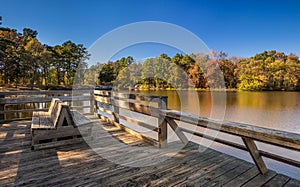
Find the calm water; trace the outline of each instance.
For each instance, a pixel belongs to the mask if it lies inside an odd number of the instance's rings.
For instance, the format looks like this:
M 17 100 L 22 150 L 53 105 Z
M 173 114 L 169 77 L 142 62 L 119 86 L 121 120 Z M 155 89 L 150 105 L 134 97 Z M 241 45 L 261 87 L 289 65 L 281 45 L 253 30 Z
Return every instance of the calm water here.
M 275 129 L 292 132 L 300 134 L 300 92 L 226 92 L 186 91 L 142 91 L 143 94 L 156 95 L 163 95 L 168 96 L 168 108 L 185 112 L 197 114 L 207 117 L 229 121 L 241 122 L 253 125 Z M 217 150 L 240 158 L 252 162 L 251 158 L 247 152 L 242 151 L 223 145 L 192 136 L 190 140 L 200 143 Z M 264 158 L 268 168 L 295 178 L 300 179 L 300 168 L 298 168 Z M 279 148 L 261 143 L 257 143 L 259 149 L 288 157 L 296 160 L 300 160 L 300 153 L 298 152 Z M 243 144 L 241 138 L 221 133 L 217 133 L 209 131 L 203 131 L 208 134 L 213 135 L 238 143 Z M 188 124 L 181 123 L 182 126 L 188 127 Z M 193 129 L 195 130 L 202 130 L 200 129 Z
M 170 109 L 179 110 L 190 113 L 198 114 L 202 116 L 239 122 L 246 123 L 253 125 L 270 128 L 287 131 L 300 133 L 300 92 L 228 92 L 226 93 L 222 92 L 190 91 L 145 91 L 141 93 L 152 95 L 164 95 L 168 96 L 168 108 Z

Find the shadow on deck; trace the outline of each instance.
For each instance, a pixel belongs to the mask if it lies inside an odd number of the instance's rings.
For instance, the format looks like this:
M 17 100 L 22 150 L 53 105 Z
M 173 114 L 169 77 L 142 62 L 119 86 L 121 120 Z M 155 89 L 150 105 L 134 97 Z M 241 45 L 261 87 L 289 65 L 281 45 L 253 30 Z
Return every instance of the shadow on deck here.
M 80 185 L 125 186 L 212 186 L 300 186 L 300 182 L 283 175 L 270 171 L 264 175 L 260 174 L 255 165 L 213 150 L 202 147 L 193 143 L 189 143 L 178 152 L 176 143 L 168 149 L 161 151 L 157 148 L 153 147 L 108 123 L 101 122 L 96 118 L 96 130 L 93 132 L 95 137 L 93 142 L 76 144 L 49 149 L 31 151 L 30 147 L 31 143 L 30 128 L 31 121 L 17 121 L 8 123 L 0 124 L 0 186 L 14 185 L 63 186 Z

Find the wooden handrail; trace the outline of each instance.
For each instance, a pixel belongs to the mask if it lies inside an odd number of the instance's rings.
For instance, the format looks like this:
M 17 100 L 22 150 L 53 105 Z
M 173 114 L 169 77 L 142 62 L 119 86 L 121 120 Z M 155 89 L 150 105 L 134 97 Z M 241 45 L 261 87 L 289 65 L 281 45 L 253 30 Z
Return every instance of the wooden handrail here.
M 195 115 L 177 111 L 173 110 L 162 110 L 160 111 L 166 115 L 166 117 L 184 122 L 211 129 L 230 134 L 242 137 L 246 137 L 266 143 L 294 150 L 300 151 L 300 134 L 293 133 L 260 127 L 255 126 L 241 123 L 233 122 L 221 121 L 207 118 Z
M 258 149 L 254 141 L 255 140 L 265 143 L 293 150 L 300 151 L 300 134 L 293 133 L 271 129 L 245 124 L 235 122 L 231 122 L 223 121 L 202 117 L 195 115 L 177 111 L 171 110 L 160 110 L 165 115 L 168 122 L 173 125 L 177 125 L 174 120 L 177 120 L 205 128 L 206 128 L 241 137 L 245 145 L 244 146 L 214 137 L 197 132 L 194 132 L 188 129 L 178 127 L 176 130 L 179 132 L 186 132 L 227 145 L 240 149 L 248 151 L 260 172 L 263 174 L 268 171 L 262 157 L 263 156 L 288 164 L 298 167 L 300 166 L 300 162 L 296 160 L 291 159 L 282 157 L 282 156 L 266 152 Z M 180 137 L 183 133 L 175 133 Z
M 74 90 L 52 90 L 36 91 L 16 91 L 4 92 L 0 92 L 0 96 L 4 96 L 21 95 L 43 95 L 60 94 L 79 94 L 88 93 L 92 93 L 92 90 L 83 90 L 78 89 Z
M 187 143 L 188 139 L 183 132 L 191 134 L 215 141 L 236 148 L 249 152 L 259 170 L 263 174 L 267 172 L 267 168 L 262 157 L 266 157 L 275 160 L 298 167 L 300 166 L 300 161 L 295 160 L 261 150 L 257 148 L 255 141 L 259 141 L 264 143 L 281 147 L 296 151 L 300 151 L 300 134 L 293 133 L 277 130 L 254 126 L 252 125 L 234 122 L 216 120 L 191 114 L 173 110 L 169 110 L 162 107 L 162 100 L 167 104 L 167 97 L 153 96 L 144 96 L 140 94 L 124 93 L 112 93 L 108 91 L 101 91 L 97 90 L 95 93 L 96 109 L 107 113 L 111 113 L 114 117 L 113 123 L 120 124 L 118 120 L 121 119 L 154 131 L 158 133 L 158 138 L 157 143 L 159 147 L 163 147 L 167 146 L 167 125 L 168 123 L 175 133 L 183 143 Z M 240 137 L 243 141 L 245 145 L 238 144 L 230 141 L 207 135 L 184 128 L 177 125 L 176 121 L 186 122 L 193 125 L 218 131 Z M 152 129 L 152 126 L 141 121 L 125 116 L 119 114 L 118 109 L 122 108 L 143 114 L 150 115 L 159 119 L 158 127 Z M 107 110 L 97 106 L 97 102 L 98 102 L 113 106 L 114 110 L 110 112 Z M 158 101 L 158 107 L 147 106 L 142 104 L 143 101 Z
M 137 93 L 139 94 L 127 93 L 118 93 L 114 92 L 110 95 L 115 98 L 119 98 L 132 99 L 138 101 L 144 101 L 155 102 L 159 102 L 159 99 L 165 99 L 168 97 L 166 96 L 150 96 L 144 95 Z M 156 99 L 158 100 L 155 100 Z
M 58 98 L 65 102 L 78 101 L 87 101 L 94 102 L 93 94 L 92 90 L 85 90 L 78 89 L 74 90 L 64 90 L 30 91 L 20 91 L 4 92 L 0 92 L 0 121 L 2 120 L 6 120 L 6 114 L 25 113 L 31 113 L 35 111 L 42 111 L 46 110 L 46 108 L 40 109 L 39 108 L 33 109 L 32 108 L 28 109 L 7 109 L 6 105 L 14 105 L 34 103 L 46 103 L 50 102 L 52 98 Z M 87 108 L 87 106 L 72 106 L 73 107 L 79 109 Z M 93 104 L 90 105 L 92 106 L 88 106 L 91 109 L 93 109 Z M 15 119 L 8 119 L 11 120 L 17 120 Z M 19 119 L 23 119 L 21 118 L 16 118 Z
M 47 97 L 36 97 L 18 98 L 0 98 L 0 104 L 16 104 L 33 103 L 39 103 L 50 102 L 52 98 L 58 98 L 63 101 L 81 101 L 90 100 L 91 98 L 91 96 L 51 96 Z
M 243 145 L 226 140 L 218 138 L 219 137 L 213 137 L 203 133 L 197 131 L 197 132 L 190 130 L 185 128 L 179 127 L 182 131 L 187 133 L 192 134 L 196 136 L 211 140 L 215 142 L 219 143 L 235 148 L 245 151 L 248 151 L 247 147 Z M 288 164 L 293 166 L 300 167 L 300 161 L 295 160 L 287 158 L 261 150 L 258 150 L 261 155 L 268 158 L 281 162 Z
M 107 121 L 113 122 L 113 124 L 117 124 L 125 129 L 125 127 L 120 124 L 119 121 L 121 119 L 142 127 L 153 131 L 158 133 L 157 141 L 153 144 L 157 144 L 159 147 L 163 147 L 167 145 L 167 123 L 163 116 L 160 112 L 161 109 L 167 109 L 167 96 L 146 96 L 141 94 L 125 93 L 119 93 L 106 91 L 96 90 L 94 91 L 95 107 L 96 111 L 100 111 L 109 114 L 113 116 L 113 120 L 108 119 L 104 116 L 100 116 Z M 158 124 L 156 127 L 152 124 L 148 124 L 138 120 L 120 114 L 118 109 L 124 109 L 128 110 L 153 117 L 158 118 Z M 98 103 L 101 103 L 107 106 L 111 106 L 111 111 L 100 106 L 98 106 Z M 144 134 L 143 137 L 147 137 Z

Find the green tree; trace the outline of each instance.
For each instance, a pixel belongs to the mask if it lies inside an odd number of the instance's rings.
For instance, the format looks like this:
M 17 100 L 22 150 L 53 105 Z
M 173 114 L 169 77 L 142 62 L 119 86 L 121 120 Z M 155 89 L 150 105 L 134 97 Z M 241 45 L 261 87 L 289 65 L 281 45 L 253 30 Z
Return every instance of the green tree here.
M 103 64 L 98 63 L 94 65 L 93 65 L 85 70 L 84 75 L 84 84 L 92 85 L 96 85 L 100 84 L 98 79 L 99 75 L 98 75 L 101 70 L 101 69 L 103 65 Z
M 41 86 L 41 80 L 40 82 L 41 76 L 41 64 L 45 62 L 42 61 L 42 57 L 45 52 L 45 47 L 35 38 L 29 38 L 24 47 L 28 55 L 27 56 L 26 63 L 27 61 L 29 65 L 30 63 L 30 75 L 31 79 L 30 84 L 32 89 L 33 87 L 35 82 L 38 83 L 39 86 Z
M 239 62 L 238 67 L 236 71 L 236 76 L 238 76 L 239 80 L 238 88 L 242 90 L 294 90 L 298 88 L 299 82 L 299 60 L 297 56 L 293 54 L 287 56 L 281 52 L 277 52 L 274 50 L 269 51 L 265 51 L 254 56 L 248 59 L 244 59 Z
M 23 49 L 23 39 L 22 35 L 15 30 L 13 29 L 5 28 L 1 28 L 0 31 L 0 70 L 5 84 L 17 82 L 19 81 L 20 70 L 21 52 Z
M 142 65 L 137 63 L 132 63 L 131 65 L 122 69 L 116 79 L 115 86 L 116 87 L 119 89 L 131 89 L 141 82 L 141 77 Z
M 104 64 L 103 65 L 99 73 L 98 79 L 99 79 L 100 84 L 106 85 L 110 85 L 114 83 L 113 82 L 116 78 L 116 74 L 114 72 L 115 66 L 114 68 L 115 64 L 112 62 L 108 62 L 110 63 Z
M 25 39 L 29 39 L 36 38 L 36 37 L 38 33 L 36 30 L 33 30 L 29 28 L 24 28 L 23 31 L 23 35 Z
M 179 65 L 180 64 L 183 57 L 183 55 L 178 53 L 174 54 L 176 55 L 171 59 L 171 62 L 177 64 L 175 65 Z
M 85 60 L 89 58 L 89 55 L 85 47 L 81 44 L 76 44 L 71 41 L 67 41 L 60 45 L 54 46 L 52 49 L 52 54 L 54 61 L 54 66 L 56 67 L 57 81 L 58 86 L 62 82 L 66 85 L 72 85 L 74 81 L 74 77 L 77 71 L 77 76 L 81 76 L 83 78 L 78 78 L 78 80 L 84 80 L 83 76 L 84 70 L 85 69 L 87 65 L 85 61 Z
M 154 60 L 155 59 L 151 58 L 146 60 L 145 61 L 143 65 L 141 74 L 142 82 L 144 85 L 148 85 L 149 86 L 154 87 L 154 73 L 155 75 L 154 66 Z

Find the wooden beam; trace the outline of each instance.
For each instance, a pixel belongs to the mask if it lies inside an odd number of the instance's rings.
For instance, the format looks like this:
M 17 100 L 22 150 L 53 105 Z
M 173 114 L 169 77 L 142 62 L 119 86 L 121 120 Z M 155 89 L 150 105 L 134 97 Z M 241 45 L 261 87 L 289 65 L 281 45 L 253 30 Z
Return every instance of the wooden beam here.
M 268 170 L 264 162 L 262 157 L 259 152 L 255 143 L 253 139 L 243 137 L 242 139 L 248 150 L 252 158 L 255 163 L 261 174 L 265 174 Z
M 111 91 L 95 90 L 94 89 L 94 94 L 97 95 L 99 95 L 109 97 L 111 96 Z
M 185 135 L 180 128 L 179 128 L 177 124 L 173 119 L 166 117 L 166 119 L 170 126 L 179 138 L 181 141 L 181 142 L 185 144 L 189 142 L 188 138 Z
M 119 100 L 111 99 L 111 101 L 112 105 L 117 107 L 133 111 L 133 112 L 137 112 L 143 114 L 155 117 L 158 117 L 159 115 L 159 108 L 154 107 L 141 104 Z
M 184 132 L 186 132 L 190 134 L 214 141 L 218 143 L 219 143 L 233 147 L 244 151 L 248 151 L 247 147 L 243 145 L 229 141 L 207 135 L 200 132 L 196 132 L 185 128 L 182 128 L 178 127 Z M 284 163 L 297 167 L 300 167 L 300 161 L 295 160 L 283 157 L 283 156 L 278 155 L 261 150 L 258 150 L 261 156 L 268 158 Z
M 122 115 L 118 113 L 115 113 L 109 110 L 105 109 L 101 107 L 97 107 L 97 110 L 99 110 L 106 113 L 114 116 L 114 118 L 121 119 L 125 120 L 126 121 L 143 127 L 153 131 L 158 132 L 158 128 L 156 127 L 143 122 L 129 117 L 127 116 Z M 117 123 L 119 123 L 118 121 Z M 115 119 L 114 120 L 115 122 Z
M 48 109 L 46 108 L 44 109 L 25 109 L 15 110 L 11 110 L 1 111 L 0 109 L 0 115 L 3 114 L 18 113 L 32 112 L 37 111 L 48 111 Z
M 36 97 L 18 98 L 0 98 L 0 104 L 14 104 L 31 103 L 36 103 L 49 102 L 53 99 L 51 98 L 58 98 L 63 101 L 90 101 L 90 97 L 92 96 L 51 96 L 47 97 Z
M 189 114 L 177 111 L 171 110 L 161 110 L 161 114 L 162 113 L 169 117 L 173 119 L 203 127 L 238 136 L 245 137 L 263 142 L 270 144 L 298 151 L 300 151 L 300 134 L 282 131 L 271 129 L 245 124 L 234 122 L 222 121 L 199 116 L 193 114 Z
M 3 114 L 19 113 L 33 112 L 40 111 L 48 111 L 48 108 L 44 108 L 40 109 L 38 108 L 36 109 L 27 109 L 13 110 L 9 110 L 1 111 L 0 109 L 0 115 Z M 90 106 L 73 106 L 69 108 L 73 109 L 77 109 L 90 108 Z
M 0 116 L 0 120 L 5 120 L 5 112 L 4 114 L 5 110 L 5 104 L 3 103 L 1 104 L 0 105 L 0 113 L 1 111 Z M 4 95 L 0 95 L 1 100 L 2 99 L 5 99 L 5 96 Z
M 91 93 L 90 102 L 90 106 L 89 110 L 90 108 L 90 113 L 94 113 L 95 111 L 94 110 L 95 102 L 94 95 L 95 94 Z
M 115 106 L 113 106 L 113 113 L 114 121 L 117 123 L 119 123 L 119 115 L 118 117 L 119 111 L 119 107 Z
M 100 96 L 95 95 L 94 98 L 96 102 L 104 103 L 107 104 L 111 104 L 111 98 L 110 97 L 106 97 Z
M 75 105 L 69 107 L 72 109 L 77 109 L 90 108 L 90 106 L 73 106 Z M 93 113 L 93 112 L 92 111 L 92 113 Z
M 108 110 L 102 107 L 96 107 L 96 110 L 99 110 L 108 114 L 113 115 L 113 112 L 110 110 Z
M 81 95 L 85 93 L 91 93 L 92 90 L 85 90 L 75 89 L 73 90 L 54 90 L 36 91 L 14 91 L 4 92 L 0 92 L 0 96 L 4 96 L 21 95 L 51 95 L 56 94 L 60 95 L 65 94 L 73 94 L 71 95 L 79 94 Z
M 139 121 L 135 119 L 125 116 L 118 114 L 116 114 L 118 118 L 122 119 L 126 121 L 140 126 L 148 129 L 152 131 L 158 132 L 158 128 L 154 126 L 148 124 L 141 121 Z
M 167 96 L 151 96 L 135 93 L 123 93 L 113 92 L 112 94 L 113 98 L 118 99 L 132 99 L 138 101 L 142 101 L 155 102 L 155 99 L 157 99 L 157 100 L 156 103 L 157 102 L 160 100 L 158 99 L 167 98 Z
M 164 115 L 161 113 L 159 113 L 158 118 L 158 139 L 159 147 L 162 148 L 166 148 L 167 146 L 167 122 Z M 162 109 L 167 109 L 167 98 L 163 97 L 165 98 L 160 98 L 158 105 L 158 108 L 164 110 Z

